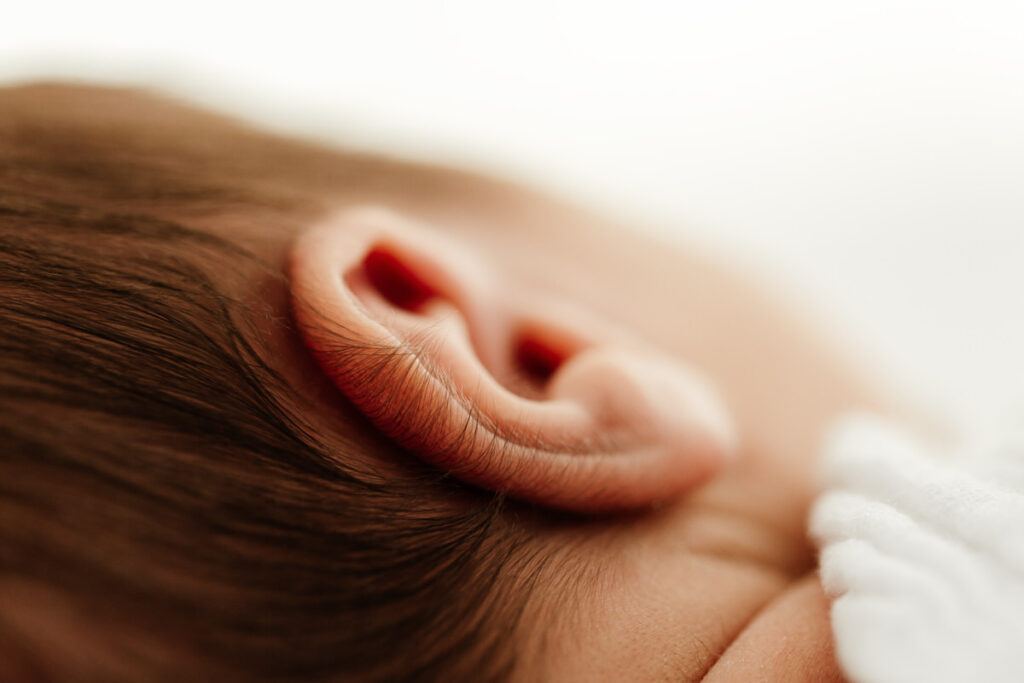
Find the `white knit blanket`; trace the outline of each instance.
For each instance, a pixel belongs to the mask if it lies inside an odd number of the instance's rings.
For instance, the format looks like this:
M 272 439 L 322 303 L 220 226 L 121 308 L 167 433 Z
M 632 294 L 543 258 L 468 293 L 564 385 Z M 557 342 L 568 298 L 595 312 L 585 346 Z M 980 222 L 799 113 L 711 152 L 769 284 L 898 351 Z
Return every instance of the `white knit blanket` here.
M 891 426 L 867 417 L 845 419 L 836 429 L 825 453 L 825 492 L 816 503 L 811 518 L 811 532 L 821 550 L 821 579 L 827 593 L 835 598 L 831 616 L 839 663 L 849 680 L 866 683 L 912 682 L 1024 681 L 1024 434 L 980 453 L 942 455 Z

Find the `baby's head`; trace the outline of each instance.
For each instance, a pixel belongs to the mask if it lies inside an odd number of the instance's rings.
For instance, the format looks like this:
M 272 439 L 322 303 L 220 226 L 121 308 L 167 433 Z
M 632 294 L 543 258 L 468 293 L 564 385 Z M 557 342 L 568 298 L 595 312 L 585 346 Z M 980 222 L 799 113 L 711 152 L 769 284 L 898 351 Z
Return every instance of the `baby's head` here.
M 474 680 L 703 675 L 756 611 L 810 566 L 801 517 L 812 491 L 803 461 L 823 416 L 859 398 L 859 389 L 824 355 L 737 282 L 700 263 L 619 235 L 595 219 L 536 196 L 464 174 L 327 151 L 251 131 L 219 118 L 126 92 L 34 86 L 4 93 L 0 108 L 0 657 L 13 664 L 11 679 Z M 745 434 L 740 456 L 723 403 L 700 374 L 714 378 Z M 794 402 L 776 406 L 770 390 L 785 385 Z M 763 355 L 754 360 L 737 347 L 756 342 Z

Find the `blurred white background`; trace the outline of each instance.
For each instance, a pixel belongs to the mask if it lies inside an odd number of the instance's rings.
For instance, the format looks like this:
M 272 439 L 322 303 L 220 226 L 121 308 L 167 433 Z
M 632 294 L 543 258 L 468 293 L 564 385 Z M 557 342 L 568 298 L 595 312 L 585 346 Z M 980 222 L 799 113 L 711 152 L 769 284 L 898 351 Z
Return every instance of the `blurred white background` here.
M 1020 300 L 1024 278 L 1024 2 L 967 1 L 753 2 L 602 2 L 594 0 L 400 2 L 385 0 L 318 3 L 94 2 L 7 3 L 0 21 L 0 83 L 59 77 L 154 86 L 276 128 L 354 146 L 467 165 L 521 179 L 610 211 L 639 217 L 669 238 L 700 244 L 780 277 L 854 341 L 868 347 L 885 372 L 968 426 L 989 423 L 1012 405 L 1024 406 L 1024 322 Z

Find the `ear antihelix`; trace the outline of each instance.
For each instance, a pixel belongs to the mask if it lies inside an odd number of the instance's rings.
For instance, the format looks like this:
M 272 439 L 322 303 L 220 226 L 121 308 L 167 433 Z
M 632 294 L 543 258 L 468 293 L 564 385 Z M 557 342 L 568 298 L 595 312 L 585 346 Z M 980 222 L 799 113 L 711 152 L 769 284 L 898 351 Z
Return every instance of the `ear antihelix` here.
M 683 367 L 658 354 L 606 344 L 589 330 L 569 330 L 563 322 L 520 318 L 498 293 L 505 289 L 487 280 L 478 264 L 437 235 L 392 213 L 365 212 L 343 213 L 299 238 L 290 259 L 295 319 L 307 345 L 338 388 L 386 434 L 423 459 L 469 483 L 543 505 L 583 512 L 598 512 L 640 507 L 678 495 L 717 471 L 729 451 L 728 423 L 712 394 Z M 529 392 L 518 392 L 500 377 L 502 367 L 510 367 L 535 387 Z

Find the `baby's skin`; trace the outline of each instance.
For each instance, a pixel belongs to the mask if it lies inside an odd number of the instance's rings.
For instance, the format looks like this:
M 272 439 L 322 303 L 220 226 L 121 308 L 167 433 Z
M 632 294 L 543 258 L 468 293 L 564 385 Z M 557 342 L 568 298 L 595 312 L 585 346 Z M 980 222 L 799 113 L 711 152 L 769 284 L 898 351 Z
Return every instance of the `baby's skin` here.
M 605 472 L 604 498 L 592 495 L 570 475 L 551 483 L 559 468 L 500 467 L 493 463 L 466 463 L 472 448 L 438 457 L 429 441 L 405 443 L 434 464 L 477 486 L 497 488 L 537 505 L 524 517 L 538 549 L 559 553 L 565 561 L 549 563 L 537 582 L 516 634 L 520 656 L 514 677 L 522 681 L 824 681 L 841 679 L 832 651 L 825 598 L 817 581 L 815 553 L 806 537 L 806 516 L 817 491 L 817 462 L 823 432 L 831 419 L 852 408 L 889 412 L 874 390 L 817 330 L 775 297 L 764 282 L 646 237 L 642 233 L 527 191 L 467 174 L 338 153 L 242 130 L 230 122 L 130 93 L 44 88 L 21 91 L 18 101 L 38 118 L 103 119 L 113 142 L 126 133 L 195 155 L 208 174 L 234 178 L 245 168 L 252 193 L 274 192 L 274 210 L 242 203 L 197 216 L 178 212 L 174 205 L 115 207 L 125 211 L 154 210 L 242 245 L 290 279 L 270 276 L 264 268 L 222 274 L 225 286 L 260 304 L 276 371 L 311 400 L 310 424 L 328 424 L 347 394 L 365 410 L 346 377 L 329 376 L 310 360 L 312 342 L 290 283 L 325 296 L 316 301 L 329 306 L 353 295 L 354 281 L 339 279 L 335 293 L 322 289 L 308 245 L 328 217 L 368 205 L 416 226 L 419 243 L 430 253 L 432 238 L 457 247 L 497 292 L 515 292 L 526 309 L 559 300 L 637 341 L 702 379 L 733 430 L 727 439 L 685 391 L 648 406 L 664 411 L 652 440 L 682 438 L 670 425 L 695 420 L 698 447 L 681 455 L 704 459 L 700 466 L 666 483 L 635 468 L 620 482 Z M 463 398 L 486 384 L 491 362 L 460 362 L 482 347 L 442 335 L 431 339 L 466 381 Z M 530 431 L 529 414 L 539 434 L 556 422 L 541 390 L 522 388 L 520 398 L 538 403 L 537 413 L 519 411 L 514 432 Z M 606 424 L 633 436 L 642 433 L 644 415 L 617 407 L 605 411 Z M 376 324 L 406 314 L 360 305 L 343 309 Z M 453 331 L 502 329 L 465 317 L 466 311 L 453 304 Z M 452 279 L 444 270 L 420 274 L 441 289 Z M 496 424 L 506 417 L 487 394 L 481 402 Z M 574 442 L 578 455 L 604 438 L 600 433 Z M 393 390 L 384 383 L 363 388 L 368 396 Z M 188 147 L 192 139 L 207 140 L 212 147 Z M 295 313 L 299 328 L 281 324 Z M 138 128 L 163 125 L 159 135 Z M 506 377 L 493 385 L 514 386 Z

